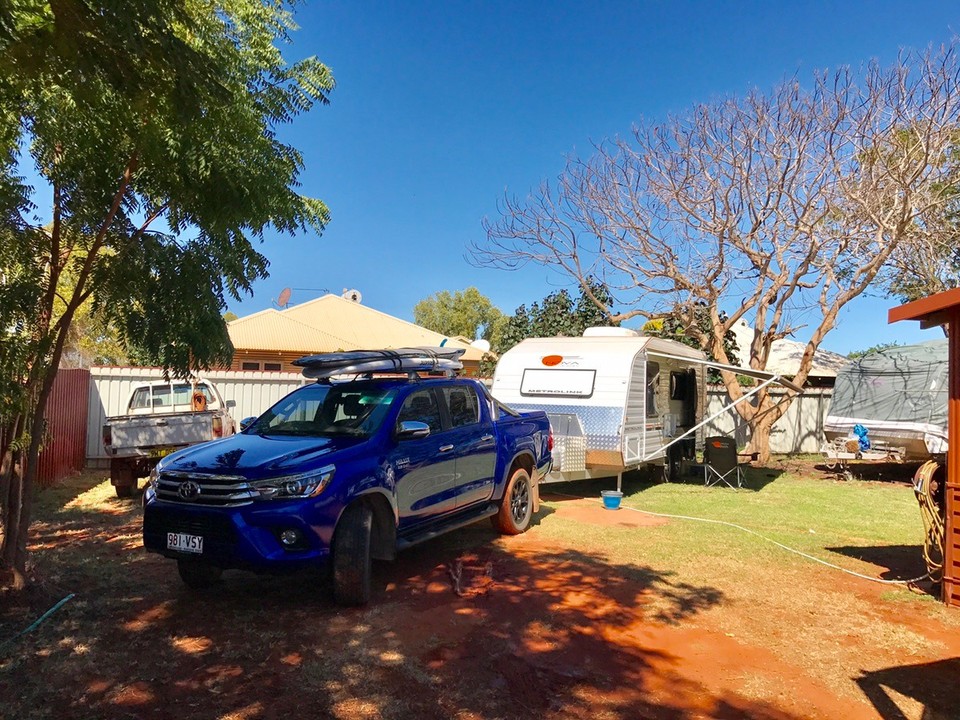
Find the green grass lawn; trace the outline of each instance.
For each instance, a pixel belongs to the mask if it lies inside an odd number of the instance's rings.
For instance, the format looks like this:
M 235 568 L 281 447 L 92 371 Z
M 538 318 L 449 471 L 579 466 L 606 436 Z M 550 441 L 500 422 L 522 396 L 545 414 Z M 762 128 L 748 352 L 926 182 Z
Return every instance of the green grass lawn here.
M 880 578 L 915 578 L 926 573 L 921 554 L 923 527 L 912 488 L 903 483 L 837 481 L 761 468 L 748 468 L 744 488 L 736 491 L 725 487 L 706 487 L 692 479 L 686 483 L 655 484 L 638 479 L 625 480 L 621 514 L 635 510 L 723 521 L 745 527 L 765 537 L 855 572 Z M 572 527 L 545 523 L 544 533 L 566 535 L 605 549 L 615 561 L 646 561 L 678 569 L 712 576 L 711 567 L 729 567 L 732 560 L 744 567 L 752 565 L 778 572 L 817 564 L 746 532 L 727 526 L 672 518 L 666 525 L 629 529 L 614 524 Z M 613 488 L 612 479 L 544 486 L 544 494 L 560 493 L 598 499 L 601 490 Z M 925 597 L 890 584 L 891 597 L 902 594 L 920 599 Z M 547 507 L 559 507 L 565 500 L 546 502 Z M 845 576 L 826 567 L 822 571 Z

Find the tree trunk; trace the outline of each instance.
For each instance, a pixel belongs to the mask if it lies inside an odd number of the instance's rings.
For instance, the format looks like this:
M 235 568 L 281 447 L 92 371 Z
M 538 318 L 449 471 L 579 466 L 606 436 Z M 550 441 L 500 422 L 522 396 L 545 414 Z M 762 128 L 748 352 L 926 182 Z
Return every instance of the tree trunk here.
M 23 522 L 25 498 L 21 458 L 21 454 L 8 451 L 5 455 L 0 470 L 0 486 L 3 490 L 3 518 L 4 532 L 2 544 L 0 548 L 0 572 L 14 589 L 22 589 L 26 583 L 26 527 Z
M 752 422 L 747 422 L 750 428 L 751 436 L 747 450 L 751 453 L 757 453 L 757 463 L 761 466 L 765 466 L 769 463 L 771 455 L 770 436 L 773 424 L 775 420 L 770 412 L 761 415 L 755 416 Z

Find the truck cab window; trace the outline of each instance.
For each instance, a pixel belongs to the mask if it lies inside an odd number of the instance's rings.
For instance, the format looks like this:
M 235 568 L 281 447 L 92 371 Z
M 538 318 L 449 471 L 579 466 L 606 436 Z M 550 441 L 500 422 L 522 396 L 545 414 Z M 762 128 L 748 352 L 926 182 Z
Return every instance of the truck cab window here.
M 657 406 L 657 391 L 659 386 L 660 376 L 660 368 L 657 362 L 646 362 L 646 391 L 645 400 L 647 417 L 655 417 L 659 414 Z
M 148 387 L 143 387 L 134 391 L 129 406 L 129 410 L 151 408 L 151 389 Z
M 449 409 L 452 427 L 460 427 L 479 423 L 479 401 L 476 393 L 472 387 L 464 385 L 442 388 Z
M 421 390 L 413 393 L 406 398 L 398 416 L 398 423 L 406 421 L 414 421 L 423 422 L 430 426 L 431 433 L 436 433 L 442 430 L 439 408 L 432 391 L 428 390 Z

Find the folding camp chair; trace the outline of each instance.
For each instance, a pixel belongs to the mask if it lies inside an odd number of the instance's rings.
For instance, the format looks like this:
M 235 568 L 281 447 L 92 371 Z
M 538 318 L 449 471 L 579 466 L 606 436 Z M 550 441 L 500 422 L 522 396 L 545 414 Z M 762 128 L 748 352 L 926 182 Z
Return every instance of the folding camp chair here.
M 705 486 L 724 484 L 731 488 L 742 487 L 743 475 L 738 456 L 735 439 L 724 436 L 713 436 L 705 439 L 704 454 L 704 476 Z

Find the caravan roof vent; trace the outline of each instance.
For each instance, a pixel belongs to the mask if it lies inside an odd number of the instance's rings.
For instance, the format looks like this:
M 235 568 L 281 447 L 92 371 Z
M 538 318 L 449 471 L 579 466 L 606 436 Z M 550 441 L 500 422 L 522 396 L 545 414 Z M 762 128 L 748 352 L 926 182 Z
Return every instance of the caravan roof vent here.
M 583 333 L 583 337 L 642 337 L 641 333 L 633 329 L 618 327 L 599 326 L 586 328 Z

